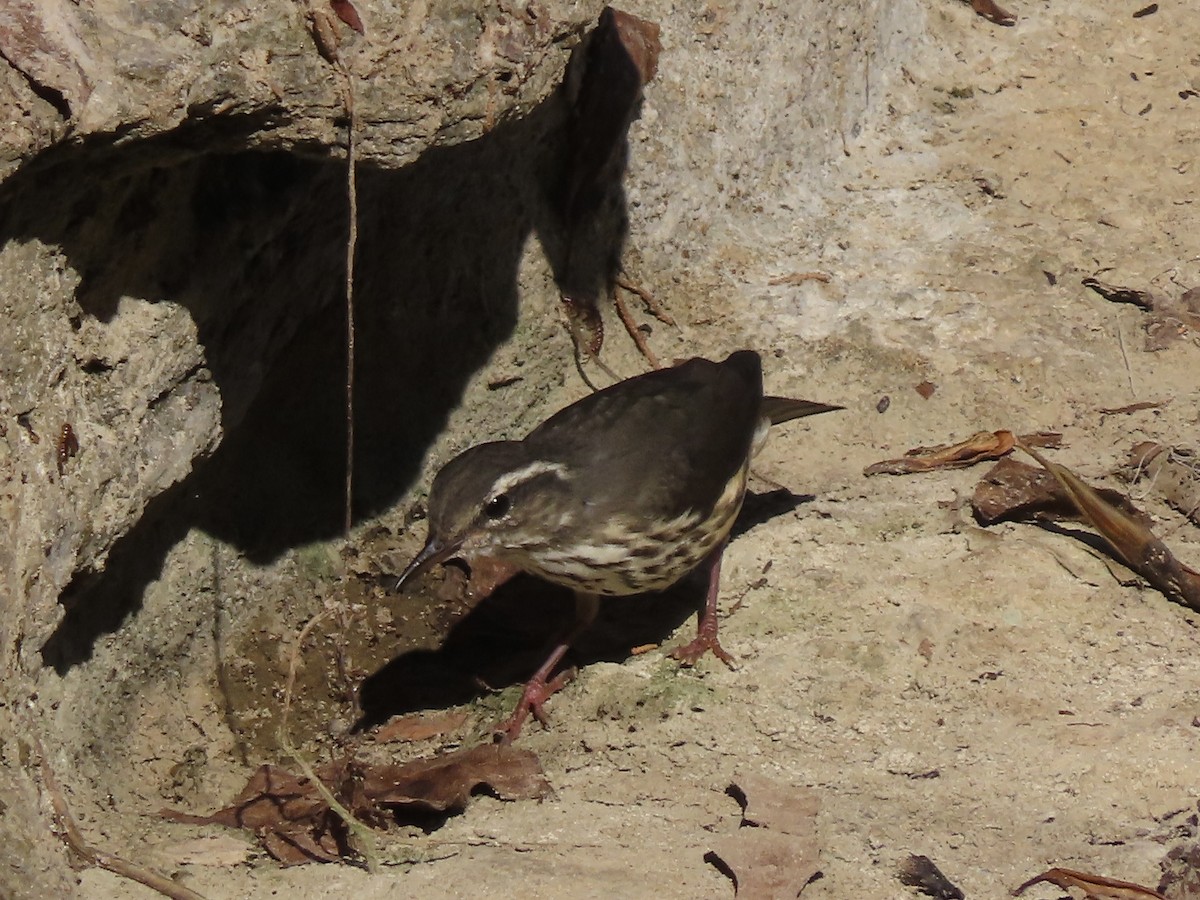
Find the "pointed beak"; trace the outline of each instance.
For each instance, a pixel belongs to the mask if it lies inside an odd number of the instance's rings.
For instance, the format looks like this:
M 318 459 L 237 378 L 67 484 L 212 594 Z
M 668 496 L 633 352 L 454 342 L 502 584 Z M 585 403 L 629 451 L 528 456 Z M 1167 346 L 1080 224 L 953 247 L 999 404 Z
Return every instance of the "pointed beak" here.
M 402 573 L 396 585 L 396 590 L 401 591 L 405 583 L 423 573 L 433 566 L 453 557 L 461 547 L 461 541 L 445 543 L 432 534 L 424 547 L 410 563 Z

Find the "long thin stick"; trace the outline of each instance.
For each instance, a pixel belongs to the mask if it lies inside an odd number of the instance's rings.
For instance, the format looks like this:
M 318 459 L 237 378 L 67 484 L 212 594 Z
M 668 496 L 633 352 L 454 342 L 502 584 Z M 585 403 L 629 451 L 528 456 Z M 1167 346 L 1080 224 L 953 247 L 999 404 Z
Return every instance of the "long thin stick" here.
M 353 495 L 354 426 L 355 330 L 353 292 L 357 234 L 357 214 L 355 126 L 356 120 L 352 82 L 348 71 L 343 67 L 345 94 L 345 103 L 348 119 L 347 152 L 347 185 L 349 216 L 346 255 L 346 344 L 347 354 L 345 415 L 346 419 L 345 517 L 344 522 L 344 536 L 348 541 L 353 521 L 352 501 Z
M 100 851 L 89 845 L 80 832 L 67 804 L 63 793 L 39 739 L 34 732 L 29 730 L 40 761 L 40 769 L 43 785 L 49 797 L 59 835 L 70 851 L 87 864 L 97 866 L 118 875 L 138 882 L 174 900 L 205 900 L 204 896 L 184 886 L 164 875 L 120 857 Z

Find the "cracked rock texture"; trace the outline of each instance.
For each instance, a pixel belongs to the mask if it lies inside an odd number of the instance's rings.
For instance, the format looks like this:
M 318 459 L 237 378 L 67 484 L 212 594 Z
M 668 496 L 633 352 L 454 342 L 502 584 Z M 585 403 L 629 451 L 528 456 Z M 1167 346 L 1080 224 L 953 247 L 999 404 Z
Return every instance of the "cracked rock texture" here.
M 304 3 L 12 2 L 0 8 L 0 519 L 0 896 L 142 899 L 148 891 L 107 871 L 70 868 L 37 767 L 44 756 L 88 842 L 166 872 L 208 897 L 467 896 L 484 884 L 500 897 L 730 897 L 731 883 L 703 857 L 742 817 L 724 788 L 742 771 L 815 792 L 821 873 L 804 898 L 905 897 L 895 865 L 923 853 L 969 896 L 997 897 L 1054 864 L 1153 885 L 1168 861 L 1177 885 L 1195 882 L 1197 616 L 1114 574 L 1075 537 L 1016 524 L 979 529 L 963 506 L 980 471 L 865 480 L 866 464 L 994 428 L 1062 431 L 1057 459 L 1098 484 L 1139 439 L 1195 448 L 1198 349 L 1190 333 L 1158 353 L 1143 350 L 1141 311 L 1108 303 L 1080 286 L 1084 276 L 1178 295 L 1200 283 L 1195 215 L 1196 16 L 1181 4 L 1133 18 L 1133 8 L 1031 1 L 1008 30 L 986 23 L 958 0 L 639 3 L 622 8 L 661 27 L 658 69 L 629 133 L 624 186 L 605 197 L 584 251 L 565 240 L 559 210 L 573 111 L 564 83 L 600 3 L 357 1 L 366 37 L 337 23 L 338 49 L 355 91 L 358 202 L 353 534 L 343 541 L 347 122 L 341 78 L 316 47 Z M 521 736 L 540 756 L 556 795 L 536 805 L 481 797 L 435 830 L 399 826 L 382 840 L 392 858 L 424 860 L 374 876 L 343 865 L 281 869 L 251 852 L 246 835 L 158 820 L 162 806 L 206 814 L 227 804 L 259 763 L 287 763 L 277 740 L 282 688 L 299 628 L 331 602 L 349 603 L 349 621 L 322 620 L 301 653 L 289 727 L 294 741 L 315 761 L 351 748 L 397 760 L 480 740 L 515 697 L 491 692 L 526 677 L 571 603 L 519 578 L 468 613 L 458 601 L 452 567 L 397 597 L 394 577 L 424 538 L 422 503 L 436 467 L 477 441 L 518 436 L 587 390 L 576 371 L 557 290 L 571 252 L 607 273 L 615 260 L 679 322 L 667 328 L 626 294 L 636 323 L 661 359 L 759 349 L 769 391 L 842 404 L 848 411 L 780 428 L 754 466 L 762 480 L 723 562 L 722 639 L 740 669 L 703 663 L 683 673 L 655 648 L 690 632 L 693 597 L 612 601 L 573 655 L 580 677 L 548 704 L 551 726 Z M 393 715 L 454 707 L 468 713 L 461 730 L 413 744 L 374 745 L 370 726 Z M 1200 560 L 1194 528 L 1145 484 L 1134 495 L 1183 562 Z M 605 361 L 625 376 L 646 368 L 606 302 Z M 1170 398 L 1174 402 L 1115 416 L 1097 410 Z M 69 423 L 79 451 L 59 453 Z

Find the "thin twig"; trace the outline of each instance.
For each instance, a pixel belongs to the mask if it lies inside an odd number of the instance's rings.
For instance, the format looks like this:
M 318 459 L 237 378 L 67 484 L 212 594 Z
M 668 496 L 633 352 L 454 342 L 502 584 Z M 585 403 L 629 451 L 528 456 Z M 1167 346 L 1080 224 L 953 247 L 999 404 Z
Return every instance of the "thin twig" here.
M 38 736 L 29 730 L 38 756 L 43 785 L 49 796 L 56 826 L 60 837 L 69 850 L 85 863 L 99 867 L 118 875 L 138 882 L 173 900 L 206 900 L 202 895 L 180 884 L 169 877 L 120 857 L 97 850 L 84 839 L 69 809 L 62 791 Z
M 1123 333 L 1120 323 L 1116 322 L 1116 327 L 1120 350 L 1123 358 L 1126 374 L 1131 396 L 1136 398 L 1136 392 L 1134 386 L 1129 362 L 1123 338 Z
M 344 79 L 345 101 L 348 122 L 347 131 L 347 189 L 349 216 L 346 255 L 346 340 L 347 358 L 346 381 L 346 449 L 344 534 L 348 541 L 352 525 L 353 472 L 354 448 L 354 385 L 355 363 L 354 277 L 357 237 L 357 209 L 355 132 L 356 118 L 352 82 L 348 70 L 342 65 L 341 70 Z
M 367 871 L 374 874 L 380 870 L 373 832 L 370 828 L 358 820 L 349 809 L 342 804 L 316 774 L 311 765 L 297 750 L 291 742 L 288 727 L 288 721 L 300 651 L 310 632 L 326 615 L 329 610 L 322 610 L 312 617 L 300 630 L 290 656 L 287 678 L 285 684 L 278 739 L 283 751 L 294 760 L 305 776 L 321 795 L 332 811 L 338 815 L 356 840 L 356 848 L 362 857 Z
M 611 295 L 615 307 L 626 330 L 643 356 L 651 365 L 655 369 L 661 369 L 662 365 L 649 346 L 647 341 L 634 320 L 625 303 L 615 288 Z

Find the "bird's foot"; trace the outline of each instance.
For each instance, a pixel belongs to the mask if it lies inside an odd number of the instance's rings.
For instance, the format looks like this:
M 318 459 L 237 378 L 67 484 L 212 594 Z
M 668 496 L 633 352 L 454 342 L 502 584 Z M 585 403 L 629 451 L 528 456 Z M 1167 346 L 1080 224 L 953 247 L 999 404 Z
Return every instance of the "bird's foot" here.
M 537 675 L 527 682 L 515 710 L 509 718 L 494 730 L 493 737 L 495 743 L 510 744 L 518 737 L 525 721 L 531 715 L 544 727 L 548 727 L 549 720 L 543 708 L 545 702 L 574 678 L 575 669 L 567 669 L 549 681 Z
M 705 653 L 710 651 L 728 667 L 732 670 L 736 670 L 733 656 L 723 649 L 717 637 L 717 630 L 714 622 L 714 627 L 710 628 L 701 627 L 697 637 L 690 642 L 676 648 L 670 653 L 671 657 L 680 661 L 683 666 L 693 666 Z

